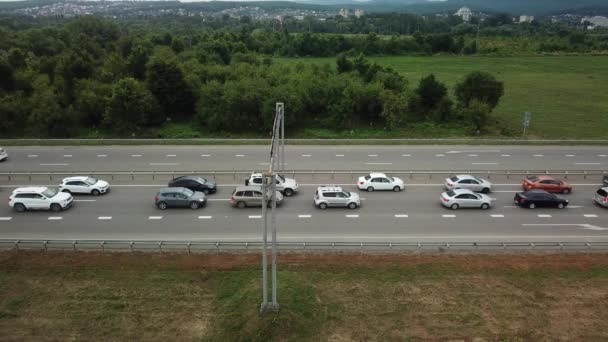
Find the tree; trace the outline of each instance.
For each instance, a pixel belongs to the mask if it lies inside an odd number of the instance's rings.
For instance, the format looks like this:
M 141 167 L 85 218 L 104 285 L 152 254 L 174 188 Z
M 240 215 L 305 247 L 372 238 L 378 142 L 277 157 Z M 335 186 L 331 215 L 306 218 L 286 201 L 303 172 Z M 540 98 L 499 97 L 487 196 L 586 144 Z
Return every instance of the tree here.
M 336 61 L 338 73 L 342 73 L 349 72 L 353 70 L 353 63 L 347 58 L 345 54 L 341 53 L 343 54 L 339 54 Z
M 467 107 L 462 109 L 462 115 L 465 121 L 470 125 L 474 132 L 479 133 L 483 132 L 487 125 L 491 108 L 487 103 L 476 100 L 472 100 Z
M 113 86 L 107 109 L 104 114 L 104 123 L 108 126 L 114 128 L 116 131 L 125 133 L 129 132 L 133 132 L 147 125 L 152 117 L 158 116 L 158 106 L 155 99 L 147 88 L 140 82 L 132 78 L 125 78 L 120 80 Z
M 407 123 L 408 103 L 407 98 L 404 94 L 400 93 L 396 93 L 391 91 L 384 91 L 382 94 L 383 105 L 383 109 L 380 115 L 389 129 L 395 129 L 403 126 Z
M 0 90 L 4 90 L 9 91 L 14 88 L 15 79 L 13 69 L 9 63 L 4 57 L 0 56 Z
M 446 86 L 436 80 L 434 74 L 430 74 L 420 80 L 419 85 L 414 92 L 419 96 L 422 106 L 427 111 L 432 109 L 439 103 L 441 99 L 447 96 L 447 90 Z
M 467 74 L 461 82 L 456 85 L 455 94 L 459 102 L 462 107 L 469 107 L 471 100 L 477 100 L 488 104 L 491 112 L 497 105 L 504 92 L 503 82 L 498 81 L 494 76 L 486 72 L 480 72 L 478 71 Z
M 156 98 L 162 109 L 167 116 L 183 119 L 192 117 L 195 111 L 196 98 L 189 86 L 185 81 L 183 74 L 176 62 L 172 61 L 168 61 L 158 58 L 151 60 L 147 67 L 147 83 L 150 90 Z

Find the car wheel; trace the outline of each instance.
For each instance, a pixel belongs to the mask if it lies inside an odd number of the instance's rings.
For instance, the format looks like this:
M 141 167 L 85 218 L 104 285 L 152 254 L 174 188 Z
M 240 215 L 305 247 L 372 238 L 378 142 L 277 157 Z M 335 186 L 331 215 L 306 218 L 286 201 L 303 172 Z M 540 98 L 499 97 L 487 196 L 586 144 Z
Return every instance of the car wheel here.
M 348 208 L 351 209 L 355 209 L 357 208 L 357 204 L 353 202 L 352 202 L 348 204 Z
M 14 206 L 14 210 L 18 212 L 23 212 L 27 209 L 26 208 L 23 204 L 19 203 L 16 203 Z
M 529 203 L 528 207 L 529 209 L 533 209 L 537 207 L 536 206 L 535 203 L 531 202 L 533 203 Z
M 484 203 L 481 205 L 481 209 L 485 210 L 489 208 L 490 207 L 488 203 Z
M 284 190 L 284 192 L 285 196 L 289 197 L 293 196 L 294 192 L 292 189 L 290 189 L 288 188 Z
M 210 194 L 209 193 L 209 189 L 203 189 L 202 192 L 206 195 Z
M 558 203 L 557 208 L 561 209 L 565 208 L 565 205 L 562 203 Z
M 570 192 L 570 190 L 566 188 L 567 189 L 563 189 L 562 194 L 569 194 Z
M 246 207 L 246 203 L 241 201 L 237 203 L 237 207 L 242 209 Z
M 56 203 L 52 203 L 50 207 L 51 211 L 56 212 L 60 212 L 62 209 L 60 205 Z
M 490 189 L 488 188 L 483 188 L 481 192 L 485 194 L 489 193 L 490 191 Z
M 93 189 L 91 192 L 92 195 L 94 196 L 98 196 L 100 195 L 100 191 L 96 189 Z
M 374 188 L 370 186 L 370 188 L 369 186 L 366 190 L 369 192 L 373 192 L 374 190 Z
M 167 204 L 165 202 L 159 202 L 157 205 L 158 208 L 162 210 L 168 209 L 166 208 L 168 207 Z
M 325 203 L 321 203 L 317 206 L 321 209 L 327 209 L 328 205 Z
M 195 202 L 191 202 L 190 204 L 190 208 L 193 209 L 198 209 L 200 207 L 199 203 Z
M 450 207 L 452 210 L 456 210 L 459 209 L 459 205 L 455 203 L 450 206 Z
M 395 186 L 393 189 L 393 191 L 397 192 L 401 191 L 401 188 L 399 186 Z

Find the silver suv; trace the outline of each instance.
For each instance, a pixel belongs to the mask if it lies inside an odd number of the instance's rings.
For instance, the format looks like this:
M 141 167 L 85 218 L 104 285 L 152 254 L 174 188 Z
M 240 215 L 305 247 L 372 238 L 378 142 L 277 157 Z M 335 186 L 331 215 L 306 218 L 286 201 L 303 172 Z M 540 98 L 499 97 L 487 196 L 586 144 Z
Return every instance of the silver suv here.
M 235 188 L 229 201 L 232 205 L 239 208 L 243 208 L 251 206 L 255 206 L 262 207 L 262 191 L 261 186 L 250 185 L 252 186 L 239 186 Z M 276 198 L 277 206 L 281 204 L 283 200 L 283 195 L 278 191 L 276 191 Z M 272 205 L 271 204 L 271 192 L 269 191 L 267 195 L 268 197 L 268 206 Z
M 360 196 L 356 193 L 343 191 L 342 187 L 334 186 L 320 186 L 315 193 L 314 200 L 315 206 L 321 209 L 325 209 L 328 207 L 347 207 L 351 209 L 355 209 L 360 207 L 361 203 Z
M 282 176 L 277 174 L 276 177 L 276 190 L 279 191 L 286 196 L 289 197 L 293 196 L 299 190 L 299 186 L 295 179 Z M 245 185 L 262 185 L 262 179 L 263 181 L 262 173 L 257 173 L 253 172 L 248 179 L 245 179 Z

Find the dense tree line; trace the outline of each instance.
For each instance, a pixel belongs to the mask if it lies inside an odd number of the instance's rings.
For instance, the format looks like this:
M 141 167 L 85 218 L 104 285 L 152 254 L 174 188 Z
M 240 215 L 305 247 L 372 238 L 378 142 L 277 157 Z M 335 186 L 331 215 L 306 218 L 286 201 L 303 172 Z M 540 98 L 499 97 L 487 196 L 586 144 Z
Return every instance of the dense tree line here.
M 470 128 L 472 132 L 484 130 L 488 125 L 488 115 L 497 104 L 504 91 L 502 83 L 487 73 L 477 72 L 470 74 L 450 91 L 431 74 L 411 84 L 395 71 L 369 62 L 363 54 L 338 54 L 335 64 L 320 66 L 297 63 L 276 65 L 261 50 L 259 32 L 205 32 L 192 36 L 158 33 L 140 34 L 122 30 L 115 23 L 92 17 L 84 17 L 63 26 L 36 28 L 20 31 L 3 30 L 0 40 L 0 131 L 4 137 L 21 135 L 62 137 L 77 136 L 95 129 L 123 136 L 139 136 L 147 128 L 160 126 L 168 122 L 183 122 L 212 131 L 257 134 L 266 134 L 272 123 L 275 102 L 286 102 L 286 125 L 289 130 L 305 127 L 323 127 L 335 129 L 348 129 L 363 127 L 394 129 L 421 122 L 450 123 Z M 315 45 L 309 41 L 313 35 L 302 34 L 295 37 L 278 32 L 278 40 L 297 40 L 303 49 L 312 49 Z M 450 40 L 428 41 L 433 36 L 419 35 L 411 38 L 419 44 L 452 44 Z M 366 41 L 372 45 L 380 41 L 367 36 Z

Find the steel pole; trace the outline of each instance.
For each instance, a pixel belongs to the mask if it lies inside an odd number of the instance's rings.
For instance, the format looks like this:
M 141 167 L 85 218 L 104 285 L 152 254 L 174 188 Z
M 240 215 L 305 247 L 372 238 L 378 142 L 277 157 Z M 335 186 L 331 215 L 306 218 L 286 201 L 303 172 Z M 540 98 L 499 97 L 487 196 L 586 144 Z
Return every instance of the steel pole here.
M 267 258 L 267 232 L 268 228 L 267 209 L 265 204 L 267 201 L 267 179 L 263 174 L 262 181 L 262 203 L 263 201 L 262 209 L 263 227 L 262 260 L 262 297 L 263 297 L 260 309 L 262 311 L 266 310 L 268 306 L 268 291 Z
M 281 131 L 280 135 L 281 153 L 281 172 L 285 172 L 285 130 L 284 123 L 285 119 L 284 110 L 285 110 L 284 103 L 281 103 Z
M 278 310 L 277 293 L 277 234 L 276 211 L 276 182 L 273 176 L 273 181 L 271 186 L 272 196 L 272 235 L 272 297 L 272 301 L 271 308 L 274 310 Z

